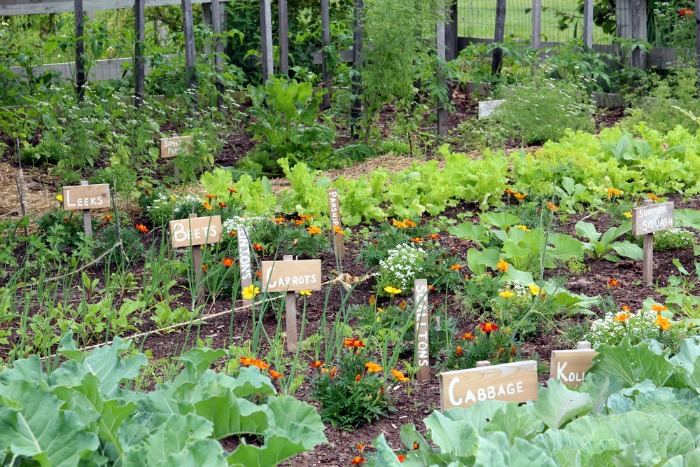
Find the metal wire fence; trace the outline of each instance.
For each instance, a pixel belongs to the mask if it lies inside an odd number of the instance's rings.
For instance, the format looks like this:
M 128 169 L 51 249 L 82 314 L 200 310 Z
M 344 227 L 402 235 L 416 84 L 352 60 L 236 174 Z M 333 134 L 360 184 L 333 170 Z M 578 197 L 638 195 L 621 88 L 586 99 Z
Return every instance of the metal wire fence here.
M 577 10 L 577 0 L 542 0 L 541 30 L 543 42 L 565 42 L 582 37 L 582 15 Z M 495 30 L 496 0 L 459 0 L 458 7 L 459 36 L 484 39 L 493 39 Z M 531 0 L 506 0 L 506 15 L 505 36 L 528 41 L 531 37 L 532 24 Z M 593 36 L 594 43 L 609 44 L 613 37 L 603 33 L 602 28 L 594 27 Z M 565 30 L 560 28 L 560 19 L 565 17 L 573 19 Z

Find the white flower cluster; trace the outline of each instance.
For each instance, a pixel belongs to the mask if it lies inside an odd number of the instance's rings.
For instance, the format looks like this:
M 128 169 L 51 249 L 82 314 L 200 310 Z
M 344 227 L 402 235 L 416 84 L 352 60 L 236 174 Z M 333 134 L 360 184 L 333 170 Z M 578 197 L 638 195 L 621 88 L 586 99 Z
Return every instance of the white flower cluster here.
M 624 321 L 615 321 L 615 318 L 625 312 L 610 314 L 606 315 L 604 318 L 593 321 L 591 328 L 585 339 L 590 341 L 594 347 L 600 344 L 615 345 L 619 345 L 626 336 L 633 345 L 645 339 L 658 337 L 659 327 L 655 322 L 657 316 L 656 312 L 640 310 L 636 313 L 628 312 L 630 316 Z
M 398 245 L 395 249 L 388 250 L 388 257 L 384 260 L 380 260 L 380 268 L 379 272 L 380 282 L 385 285 L 389 285 L 396 288 L 405 289 L 411 288 L 415 279 L 423 270 L 423 264 L 425 257 L 425 252 L 421 247 L 406 243 Z
M 228 232 L 235 231 L 242 227 L 249 231 L 257 224 L 268 220 L 266 217 L 258 216 L 243 217 L 239 216 L 234 216 L 230 218 L 223 221 L 223 226 L 224 232 Z

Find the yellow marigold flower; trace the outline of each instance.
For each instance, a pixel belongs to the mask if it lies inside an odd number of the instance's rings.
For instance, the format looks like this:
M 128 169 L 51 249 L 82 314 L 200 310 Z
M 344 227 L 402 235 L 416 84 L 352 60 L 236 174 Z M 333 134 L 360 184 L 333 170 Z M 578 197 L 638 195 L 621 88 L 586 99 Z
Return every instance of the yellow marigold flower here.
M 333 230 L 336 234 L 345 235 L 345 232 L 338 226 L 333 226 Z
M 310 296 L 312 295 L 312 291 L 310 290 L 302 290 L 298 293 L 302 296 Z
M 451 266 L 450 265 L 449 269 L 455 271 L 455 270 L 459 270 L 463 267 L 462 266 L 461 264 L 455 264 Z
M 515 193 L 514 194 L 515 198 L 519 200 L 519 201 L 523 201 L 527 195 L 526 193 L 521 193 L 517 192 Z
M 212 210 L 212 206 L 207 202 L 206 201 L 202 203 L 202 206 L 207 210 Z
M 400 371 L 392 368 L 391 373 L 398 381 L 405 382 L 410 381 L 410 378 L 407 377 Z
M 668 309 L 668 307 L 664 305 L 658 304 L 652 304 L 650 308 L 658 314 L 659 314 L 663 311 L 667 311 Z
M 392 219 L 392 225 L 398 228 L 399 229 L 404 229 L 408 228 L 408 226 L 405 222 L 399 221 L 395 220 L 397 219 Z
M 55 196 L 55 199 L 59 202 L 63 202 L 63 198 L 62 194 L 59 194 Z
M 528 287 L 533 296 L 537 296 L 538 295 L 540 291 L 540 287 L 534 284 L 529 284 Z
M 613 319 L 614 322 L 618 322 L 623 323 L 632 316 L 631 313 L 623 312 L 619 312 Z
M 633 216 L 631 212 L 629 211 L 625 212 L 622 214 L 627 218 L 632 218 Z
M 396 288 L 390 286 L 386 286 L 384 289 L 384 291 L 392 295 L 400 294 L 402 291 L 402 289 Z
M 321 234 L 322 232 L 320 228 L 312 225 L 312 226 L 307 227 L 307 231 L 308 231 L 310 235 L 314 235 Z
M 253 298 L 260 293 L 260 288 L 254 285 L 251 285 L 244 288 L 242 294 L 244 299 L 251 299 Z
M 497 264 L 496 266 L 497 270 L 504 272 L 507 272 L 509 265 L 507 262 L 502 259 L 500 259 Z
M 367 369 L 368 372 L 373 373 L 382 371 L 383 368 L 379 365 L 373 362 L 367 362 L 365 365 Z
M 503 298 L 508 299 L 514 296 L 514 293 L 510 291 L 506 290 L 507 291 L 502 291 L 498 294 Z

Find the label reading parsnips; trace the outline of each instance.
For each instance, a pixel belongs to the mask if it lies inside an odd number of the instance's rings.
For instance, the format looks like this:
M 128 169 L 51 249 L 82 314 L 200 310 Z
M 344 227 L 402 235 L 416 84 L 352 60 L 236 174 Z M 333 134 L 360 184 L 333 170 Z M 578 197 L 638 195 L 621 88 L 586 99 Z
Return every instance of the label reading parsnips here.
M 467 407 L 481 401 L 488 400 L 499 400 L 509 402 L 524 402 L 537 399 L 538 382 L 537 377 L 537 361 L 528 360 L 519 362 L 440 373 L 441 409 L 445 410 L 454 407 Z
M 221 240 L 222 228 L 221 218 L 218 214 L 217 216 L 191 218 L 179 220 L 171 220 L 169 224 L 171 237 L 171 244 L 173 248 L 178 248 L 217 243 Z
M 276 261 L 262 261 L 262 289 L 267 292 L 288 292 L 306 290 L 321 290 L 321 260 L 315 260 Z
M 109 184 L 96 184 L 93 185 L 63 186 L 63 209 L 68 211 L 75 210 L 88 210 L 109 208 L 111 204 Z

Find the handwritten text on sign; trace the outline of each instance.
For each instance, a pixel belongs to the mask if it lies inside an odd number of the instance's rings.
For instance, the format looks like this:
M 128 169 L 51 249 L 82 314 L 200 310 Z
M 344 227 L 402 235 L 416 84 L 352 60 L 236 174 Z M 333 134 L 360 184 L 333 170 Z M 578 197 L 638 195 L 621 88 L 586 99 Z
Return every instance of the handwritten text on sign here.
M 538 382 L 537 377 L 537 361 L 529 360 L 513 363 L 440 373 L 441 410 L 445 410 L 454 407 L 467 407 L 477 402 L 487 400 L 496 400 L 518 402 L 524 402 L 537 399 Z
M 295 261 L 262 261 L 262 289 L 268 292 L 287 292 L 305 290 L 321 290 L 321 260 L 299 260 Z
M 188 152 L 192 152 L 192 148 L 191 144 L 192 140 L 192 136 L 183 136 L 181 137 L 163 138 L 160 140 L 161 154 L 161 158 L 172 158 L 177 156 L 183 148 Z
M 428 292 L 428 285 L 426 279 L 415 279 L 414 284 L 415 320 L 415 327 L 416 363 L 418 370 L 415 377 L 419 380 L 427 380 L 429 376 L 429 337 Z
M 566 385 L 571 387 L 580 386 L 584 379 L 586 371 L 590 369 L 593 364 L 593 359 L 598 353 L 593 350 L 557 350 L 552 351 L 550 368 L 550 378 L 559 380 Z
M 217 243 L 221 240 L 222 227 L 221 218 L 218 214 L 217 216 L 191 218 L 179 220 L 173 220 L 169 222 L 171 237 L 171 244 L 173 248 L 177 248 Z
M 667 202 L 646 206 L 639 207 L 633 209 L 633 216 L 632 235 L 641 235 L 669 229 L 674 226 L 674 202 Z
M 110 192 L 108 184 L 97 184 L 95 185 L 89 185 L 67 186 L 63 186 L 63 210 L 85 210 L 110 208 Z

